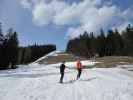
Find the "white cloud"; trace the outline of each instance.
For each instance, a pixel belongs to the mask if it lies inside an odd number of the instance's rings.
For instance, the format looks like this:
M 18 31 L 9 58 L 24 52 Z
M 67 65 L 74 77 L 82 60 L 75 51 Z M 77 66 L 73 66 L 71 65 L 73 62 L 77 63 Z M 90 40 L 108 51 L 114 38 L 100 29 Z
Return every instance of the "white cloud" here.
M 106 6 L 101 7 L 103 8 L 91 8 L 86 11 L 80 20 L 81 20 L 81 25 L 76 28 L 73 28 L 73 30 L 70 28 L 68 31 L 67 37 L 68 36 L 72 38 L 79 36 L 77 34 L 79 31 L 82 35 L 85 30 L 89 32 L 98 32 L 101 28 L 105 28 L 104 29 L 111 27 L 110 28 L 118 25 L 121 21 L 120 11 L 118 10 L 116 6 L 112 6 L 108 7 Z
M 79 3 L 74 3 L 71 5 L 70 5 L 63 0 L 51 0 L 51 2 L 46 2 L 49 0 L 39 0 L 35 2 L 35 0 L 22 0 L 21 3 L 24 7 L 25 8 L 31 8 L 32 6 L 33 21 L 38 25 L 46 25 L 52 22 L 57 25 L 68 25 L 73 24 L 80 23 L 80 17 L 83 12 L 87 9 L 94 6 L 94 5 L 97 6 L 95 5 L 100 5 L 101 1 L 102 0 L 85 0 Z
M 30 9 L 31 7 L 31 3 L 27 0 L 21 0 L 20 4 L 21 2 L 21 6 L 22 4 L 24 8 Z
M 76 28 L 70 27 L 72 28 L 69 28 L 67 33 L 66 36 L 71 39 L 74 38 L 78 37 L 81 33 L 82 35 L 84 31 L 82 27 L 78 27 Z
M 54 19 L 56 18 L 55 16 L 60 13 L 63 12 L 61 11 L 67 7 L 67 4 L 65 2 L 56 0 L 51 0 L 51 2 L 47 0 L 40 0 L 36 1 L 34 0 L 30 0 L 29 4 L 30 3 L 32 5 L 29 7 L 27 7 L 28 8 L 32 8 L 32 13 L 33 19 L 32 17 L 34 24 L 35 24 L 39 26 L 42 26 L 47 25 L 53 23 L 55 23 Z M 25 5 L 29 3 L 27 3 L 23 3 L 24 8 L 27 8 L 26 7 L 27 6 Z M 27 2 L 25 1 L 29 2 L 27 0 L 22 0 L 25 2 Z
M 104 0 L 84 0 L 78 3 L 72 2 L 74 3 L 70 4 L 63 0 L 23 0 L 23 3 L 22 3 L 25 8 L 30 8 L 32 9 L 33 21 L 36 25 L 43 26 L 51 24 L 58 25 L 69 25 L 67 36 L 71 37 L 71 38 L 79 36 L 79 34 L 82 34 L 84 30 L 85 30 L 89 32 L 96 32 L 98 31 L 102 28 L 107 29 L 109 28 L 118 27 L 118 28 L 123 26 L 131 19 L 133 15 L 131 8 L 126 9 L 125 11 L 121 11 L 120 8 L 110 2 L 105 1 L 105 3 L 104 4 Z M 73 25 L 78 25 L 77 27 L 73 27 Z M 130 13 L 131 17 L 128 16 Z
M 42 2 L 40 3 L 39 4 L 35 6 L 34 10 L 32 11 L 33 17 L 33 22 L 38 25 L 41 26 L 46 25 L 51 23 L 54 15 L 54 9 L 53 11 L 52 6 L 46 4 Z
M 100 5 L 101 0 L 92 0 L 94 1 L 90 0 L 86 0 L 82 1 L 83 2 L 76 4 L 78 3 L 73 3 L 73 4 L 68 6 L 58 14 L 57 13 L 54 20 L 55 22 L 55 24 L 60 25 L 66 25 L 66 24 L 68 25 L 73 24 L 71 25 L 76 24 L 80 24 L 82 19 L 82 16 L 84 16 L 84 13 L 90 9 L 87 8 L 94 8 L 94 6 L 99 5 Z
M 63 11 L 58 14 L 56 14 L 54 18 L 56 18 L 54 20 L 55 24 L 60 25 L 70 24 L 74 24 L 77 23 L 79 18 L 78 17 L 80 16 L 78 16 L 80 13 L 80 11 L 75 12 L 77 11 L 74 10 L 78 7 L 76 6 L 78 5 L 74 4 L 71 6 L 66 7 Z
M 133 18 L 133 11 L 132 13 L 133 6 L 128 8 L 123 12 L 123 18 L 124 16 L 125 20 L 132 20 Z

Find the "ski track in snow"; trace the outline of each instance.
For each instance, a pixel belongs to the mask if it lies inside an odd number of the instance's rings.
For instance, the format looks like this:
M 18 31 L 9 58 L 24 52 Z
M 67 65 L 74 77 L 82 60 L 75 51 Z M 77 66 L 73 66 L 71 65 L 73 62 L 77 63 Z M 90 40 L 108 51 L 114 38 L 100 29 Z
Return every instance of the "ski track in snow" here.
M 76 81 L 75 80 L 77 72 L 75 69 L 66 69 L 64 79 L 64 83 L 62 84 L 58 83 L 60 76 L 59 72 L 59 68 L 56 67 L 52 65 L 53 66 L 47 65 L 41 65 L 35 64 L 37 65 L 32 64 L 34 65 L 30 65 L 20 66 L 20 68 L 13 70 L 4 71 L 0 71 L 0 100 L 133 100 L 133 77 L 132 77 L 122 73 L 127 71 L 126 70 L 119 68 L 111 68 L 105 69 L 107 68 L 102 68 L 84 69 L 80 79 Z M 133 72 L 129 72 L 127 73 L 131 73 Z

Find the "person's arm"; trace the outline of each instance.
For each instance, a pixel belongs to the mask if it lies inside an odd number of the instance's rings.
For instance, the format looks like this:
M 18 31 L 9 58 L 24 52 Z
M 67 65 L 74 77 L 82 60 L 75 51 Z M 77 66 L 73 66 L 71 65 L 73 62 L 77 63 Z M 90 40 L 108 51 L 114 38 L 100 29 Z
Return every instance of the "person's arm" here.
M 66 68 L 70 69 L 74 69 L 75 71 L 76 67 L 70 67 L 66 66 Z

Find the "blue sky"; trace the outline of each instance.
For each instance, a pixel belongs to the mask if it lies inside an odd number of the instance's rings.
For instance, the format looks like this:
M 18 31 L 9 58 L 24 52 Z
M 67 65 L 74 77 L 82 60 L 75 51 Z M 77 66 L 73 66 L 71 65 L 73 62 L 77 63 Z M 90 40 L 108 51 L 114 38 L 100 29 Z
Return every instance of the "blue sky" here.
M 15 30 L 19 33 L 19 37 L 20 45 L 24 45 L 23 46 L 36 43 L 41 44 L 56 44 L 58 50 L 65 50 L 68 39 L 70 39 L 78 36 L 83 33 L 84 30 L 87 30 L 89 32 L 93 31 L 96 33 L 102 28 L 106 30 L 110 28 L 118 27 L 120 30 L 124 29 L 127 24 L 130 23 L 132 24 L 133 18 L 133 14 L 132 10 L 133 6 L 133 0 L 0 0 L 0 22 L 2 22 L 4 30 L 4 33 L 8 28 L 12 28 Z

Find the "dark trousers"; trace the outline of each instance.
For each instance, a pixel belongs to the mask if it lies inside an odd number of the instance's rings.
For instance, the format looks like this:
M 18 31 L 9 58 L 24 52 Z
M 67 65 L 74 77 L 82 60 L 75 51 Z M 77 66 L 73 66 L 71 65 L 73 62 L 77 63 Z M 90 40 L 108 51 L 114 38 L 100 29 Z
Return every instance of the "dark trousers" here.
M 63 82 L 64 74 L 65 73 L 61 73 L 60 82 L 61 84 Z
M 77 79 L 79 79 L 81 75 L 82 69 L 76 69 L 78 70 Z

